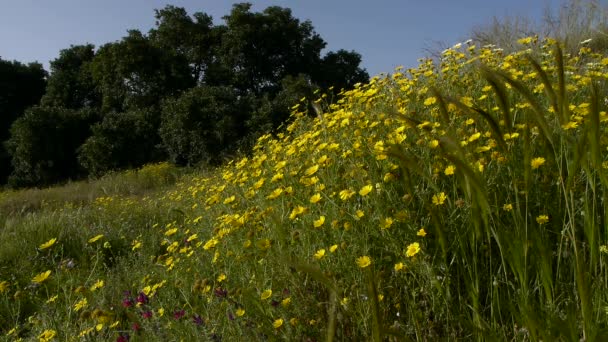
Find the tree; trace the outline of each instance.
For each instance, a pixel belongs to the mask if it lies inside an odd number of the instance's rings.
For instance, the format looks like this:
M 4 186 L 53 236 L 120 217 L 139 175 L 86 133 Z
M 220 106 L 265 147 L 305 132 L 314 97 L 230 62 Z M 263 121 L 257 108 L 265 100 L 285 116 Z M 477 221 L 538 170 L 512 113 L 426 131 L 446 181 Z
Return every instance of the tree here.
M 175 95 L 185 89 L 191 88 L 194 84 L 188 64 L 184 57 L 174 55 L 170 52 L 152 44 L 149 39 L 138 30 L 131 30 L 128 35 L 118 42 L 106 44 L 100 48 L 97 54 L 91 63 L 91 69 L 94 80 L 102 96 L 102 111 L 107 112 L 122 112 L 128 110 L 147 108 L 159 105 L 161 99 Z
M 249 132 L 248 143 L 249 144 L 256 140 L 258 136 L 276 130 L 278 127 L 287 122 L 291 114 L 293 105 L 298 104 L 302 98 L 311 99 L 319 88 L 312 83 L 307 75 L 301 74 L 296 77 L 288 75 L 281 82 L 281 90 L 271 99 L 267 96 L 261 99 L 258 99 L 256 107 L 253 113 L 247 122 L 247 127 Z M 313 110 L 306 105 L 305 110 Z
M 10 184 L 15 187 L 48 185 L 69 178 L 77 178 L 83 176 L 83 170 L 79 166 L 76 156 L 76 150 L 90 134 L 89 128 L 92 123 L 98 120 L 96 112 L 89 109 L 75 110 L 67 108 L 36 106 L 26 110 L 24 115 L 15 121 L 11 128 L 11 136 L 6 145 L 11 156 L 14 169 L 9 179 Z
M 209 77 L 208 71 L 217 60 L 217 46 L 219 46 L 221 35 L 213 26 L 212 17 L 205 13 L 199 12 L 194 13 L 193 17 L 190 17 L 184 8 L 168 5 L 164 8 L 159 10 L 155 10 L 156 28 L 150 30 L 148 35 L 151 42 L 165 51 L 171 51 L 176 55 L 182 56 L 188 61 L 193 79 L 199 83 L 203 83 L 204 79 Z
M 164 103 L 162 110 L 162 120 L 159 132 L 166 151 L 173 162 L 184 165 L 192 165 L 202 162 L 211 163 L 220 161 L 223 155 L 231 151 L 231 147 L 236 146 L 240 138 L 245 135 L 243 114 L 251 111 L 246 100 L 238 97 L 232 89 L 225 87 L 200 86 L 187 91 L 178 98 L 169 100 Z
M 0 59 L 0 184 L 6 183 L 8 176 L 12 170 L 10 160 L 10 156 L 2 143 L 10 137 L 10 127 L 16 119 L 22 116 L 26 108 L 38 104 L 44 92 L 47 74 L 40 63 L 32 63 L 25 65 L 16 61 L 11 62 Z
M 91 127 L 92 133 L 78 149 L 78 159 L 80 166 L 87 170 L 90 175 L 99 176 L 109 171 L 130 168 L 135 168 L 149 162 L 161 160 L 164 155 L 159 149 L 159 138 L 151 116 L 158 115 L 142 109 L 134 109 L 126 112 L 111 112 L 105 114 L 102 121 L 95 124 Z
M 315 71 L 313 77 L 313 81 L 319 86 L 327 91 L 332 86 L 334 90 L 334 95 L 343 89 L 352 89 L 356 83 L 363 83 L 369 81 L 369 74 L 359 66 L 361 62 L 361 55 L 353 51 L 347 51 L 342 49 L 335 52 L 328 52 L 323 58 L 318 67 Z
M 231 84 L 237 89 L 244 92 L 251 92 L 256 95 L 267 93 L 274 95 L 280 90 L 280 82 L 287 75 L 296 76 L 301 73 L 306 74 L 315 69 L 320 62 L 320 52 L 326 45 L 322 38 L 315 32 L 312 25 L 309 21 L 301 22 L 292 16 L 290 8 L 268 7 L 262 12 L 254 13 L 250 12 L 251 4 L 243 3 L 234 5 L 230 14 L 224 17 L 226 28 L 221 40 L 220 55 L 223 64 L 232 74 Z
M 44 106 L 57 107 L 61 107 L 73 109 L 90 108 L 98 108 L 101 104 L 101 95 L 97 89 L 90 70 L 90 63 L 95 58 L 94 46 L 93 44 L 71 46 L 70 48 L 61 50 L 60 56 L 50 63 L 51 68 L 51 72 L 45 94 L 41 101 Z

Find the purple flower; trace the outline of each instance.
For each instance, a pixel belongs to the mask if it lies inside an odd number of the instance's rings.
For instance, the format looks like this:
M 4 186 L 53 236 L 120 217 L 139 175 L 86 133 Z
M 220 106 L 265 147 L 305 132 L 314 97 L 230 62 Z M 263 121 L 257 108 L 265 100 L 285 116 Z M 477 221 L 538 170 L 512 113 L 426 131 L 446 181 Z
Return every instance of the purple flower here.
M 145 294 L 146 293 L 140 292 L 136 299 L 138 303 L 143 304 L 147 304 L 149 300 L 149 297 Z
M 174 319 L 178 320 L 185 316 L 185 310 L 181 309 L 183 310 L 175 311 L 173 315 L 174 317 Z
M 153 315 L 152 311 L 148 310 L 143 312 L 142 313 L 142 317 L 148 319 L 152 317 Z
M 132 298 L 124 298 L 122 302 L 123 307 L 127 308 L 133 306 L 134 304 L 134 302 Z
M 222 298 L 223 298 L 227 297 L 228 291 L 223 289 L 220 287 L 219 287 L 214 290 L 215 296 Z
M 119 334 L 118 338 L 117 338 L 116 342 L 128 342 L 130 338 L 131 337 L 127 334 Z
M 197 314 L 193 316 L 193 323 L 200 326 L 201 325 L 203 324 L 203 320 L 201 316 Z

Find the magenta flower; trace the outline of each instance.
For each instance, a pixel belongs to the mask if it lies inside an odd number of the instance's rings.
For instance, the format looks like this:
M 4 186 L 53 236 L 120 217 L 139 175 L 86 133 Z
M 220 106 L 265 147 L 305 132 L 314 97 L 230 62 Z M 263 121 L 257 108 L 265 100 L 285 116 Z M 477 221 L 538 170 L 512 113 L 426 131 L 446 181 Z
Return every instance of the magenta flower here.
M 128 342 L 130 338 L 131 337 L 127 334 L 120 334 L 117 339 L 116 342 Z
M 178 320 L 185 316 L 185 310 L 181 309 L 183 310 L 175 311 L 173 315 L 174 317 L 174 319 Z
M 149 300 L 149 297 L 145 294 L 146 293 L 140 292 L 136 299 L 138 303 L 143 304 L 147 304 Z

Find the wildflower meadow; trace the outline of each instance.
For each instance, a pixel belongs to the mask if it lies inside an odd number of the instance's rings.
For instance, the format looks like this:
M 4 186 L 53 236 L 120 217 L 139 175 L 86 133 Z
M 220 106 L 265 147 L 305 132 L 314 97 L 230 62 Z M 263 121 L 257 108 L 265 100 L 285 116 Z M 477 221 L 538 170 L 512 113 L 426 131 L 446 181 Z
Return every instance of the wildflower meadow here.
M 111 182 L 71 202 L 69 191 L 54 202 L 44 198 L 54 190 L 36 190 L 37 203 L 22 210 L 29 197 L 18 191 L 0 193 L 0 335 L 3 340 L 76 341 L 434 341 L 438 340 L 587 341 L 608 340 L 608 203 L 605 198 L 608 181 L 607 93 L 608 56 L 594 53 L 583 45 L 577 54 L 566 54 L 555 40 L 530 37 L 518 40 L 521 50 L 508 54 L 494 46 L 464 42 L 444 51 L 439 59 L 423 59 L 415 70 L 401 68 L 344 92 L 335 101 L 321 93 L 292 107 L 292 116 L 279 133 L 260 136 L 252 152 L 213 170 L 171 175 L 168 164 L 152 165 L 114 177 L 153 184 L 144 191 L 130 191 L 128 185 L 112 191 Z M 306 111 L 314 101 L 315 113 Z

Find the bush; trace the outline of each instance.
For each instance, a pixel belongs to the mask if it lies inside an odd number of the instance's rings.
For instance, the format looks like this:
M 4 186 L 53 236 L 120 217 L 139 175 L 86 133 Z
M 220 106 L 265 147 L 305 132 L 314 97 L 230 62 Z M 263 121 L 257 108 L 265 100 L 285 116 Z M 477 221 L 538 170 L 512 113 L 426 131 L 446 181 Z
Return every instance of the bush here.
M 48 185 L 67 178 L 77 178 L 84 175 L 83 169 L 79 166 L 76 156 L 76 150 L 90 134 L 89 128 L 97 119 L 97 113 L 91 110 L 75 110 L 58 107 L 50 107 L 36 106 L 26 111 L 24 116 L 15 121 L 11 129 L 11 137 L 7 142 L 7 148 L 11 156 L 14 170 L 9 179 L 10 184 L 17 187 L 37 185 Z
M 90 175 L 98 176 L 108 171 L 121 169 L 138 167 L 146 163 L 160 159 L 163 154 L 158 147 L 159 139 L 153 124 L 155 114 L 153 110 L 134 110 L 122 113 L 114 112 L 106 114 L 102 121 L 92 127 L 92 134 L 80 148 L 78 154 L 80 165 L 86 169 Z
M 244 136 L 243 117 L 247 110 L 247 101 L 239 97 L 232 89 L 225 87 L 202 86 L 191 89 L 178 98 L 172 99 L 165 102 L 162 107 L 162 117 L 159 131 L 163 145 L 171 160 L 179 165 L 192 165 L 201 162 L 219 162 L 222 156 L 234 149 L 239 139 Z

